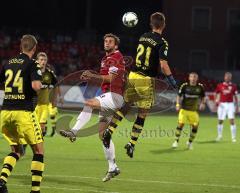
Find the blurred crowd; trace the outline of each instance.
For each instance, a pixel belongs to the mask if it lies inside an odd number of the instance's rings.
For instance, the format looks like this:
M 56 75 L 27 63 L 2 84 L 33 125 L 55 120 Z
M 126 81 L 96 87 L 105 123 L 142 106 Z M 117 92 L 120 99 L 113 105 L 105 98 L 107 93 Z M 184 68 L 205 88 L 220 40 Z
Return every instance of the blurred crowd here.
M 37 51 L 41 51 L 46 52 L 48 56 L 49 62 L 54 68 L 57 74 L 60 78 L 65 76 L 70 73 L 79 70 L 84 70 L 88 69 L 95 70 L 99 70 L 101 57 L 104 55 L 104 50 L 102 49 L 102 45 L 83 44 L 74 39 L 74 36 L 69 35 L 55 34 L 50 34 L 46 37 L 39 34 L 36 36 L 39 42 Z M 21 35 L 15 32 L 15 34 L 10 34 L 0 30 L 0 61 L 2 65 L 6 63 L 10 57 L 16 55 L 20 52 L 19 47 L 19 42 Z
M 35 34 L 39 42 L 38 47 L 38 51 L 42 51 L 47 53 L 49 60 L 49 64 L 51 64 L 55 70 L 56 73 L 60 79 L 73 72 L 80 70 L 85 70 L 89 69 L 99 71 L 101 59 L 104 55 L 104 52 L 102 43 L 98 44 L 85 44 L 79 41 L 75 33 L 69 34 L 61 34 L 56 31 L 50 31 L 42 33 Z M 11 30 L 15 32 L 0 31 L 0 62 L 3 66 L 7 62 L 9 58 L 19 53 L 19 41 L 23 33 L 21 31 Z M 217 83 L 216 81 L 208 78 L 200 76 L 200 81 L 204 84 L 207 91 L 213 91 Z M 175 78 L 180 82 L 187 80 L 188 74 L 178 69 L 174 68 L 173 71 Z

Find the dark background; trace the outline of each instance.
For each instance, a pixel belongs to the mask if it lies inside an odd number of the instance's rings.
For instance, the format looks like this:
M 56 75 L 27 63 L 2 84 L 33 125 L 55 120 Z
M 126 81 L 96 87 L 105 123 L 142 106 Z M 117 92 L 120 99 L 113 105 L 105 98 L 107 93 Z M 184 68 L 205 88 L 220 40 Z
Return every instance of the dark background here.
M 122 15 L 129 10 L 138 13 L 139 21 L 139 25 L 134 30 L 134 32 L 142 31 L 149 27 L 148 23 L 149 15 L 156 11 L 161 11 L 161 1 L 152 0 L 142 1 L 137 0 L 125 1 L 120 1 L 106 0 L 102 1 L 96 0 L 71 0 L 67 1 L 51 0 L 44 0 L 40 1 L 34 0 L 23 0 L 21 1 L 10 0 L 1 2 L 0 21 L 2 26 L 26 28 L 57 29 L 63 30 L 92 29 L 96 29 L 100 32 L 104 33 L 110 31 L 115 32 L 123 32 L 127 29 L 121 24 Z
M 105 33 L 112 32 L 119 36 L 121 40 L 120 49 L 124 55 L 135 57 L 139 35 L 150 30 L 149 23 L 149 17 L 153 12 L 160 11 L 166 15 L 166 28 L 163 35 L 169 43 L 169 64 L 179 79 L 186 79 L 188 72 L 195 71 L 202 77 L 211 90 L 215 87 L 215 80 L 221 80 L 225 71 L 231 71 L 240 84 L 240 0 L 168 0 L 75 0 L 62 1 L 58 0 L 44 0 L 40 1 L 34 0 L 25 0 L 19 1 L 9 0 L 1 2 L 0 19 L 0 39 L 5 36 L 11 40 L 6 43 L 0 49 L 0 61 L 6 62 L 8 58 L 17 52 L 20 37 L 24 34 L 29 33 L 36 35 L 41 45 L 39 51 L 45 51 L 49 56 L 50 62 L 56 65 L 60 72 L 58 73 L 65 75 L 77 69 L 95 68 L 98 64 L 103 54 L 102 38 Z M 122 24 L 122 15 L 128 11 L 132 11 L 137 14 L 139 21 L 136 27 L 128 28 Z M 64 37 L 71 37 L 71 42 L 61 41 Z

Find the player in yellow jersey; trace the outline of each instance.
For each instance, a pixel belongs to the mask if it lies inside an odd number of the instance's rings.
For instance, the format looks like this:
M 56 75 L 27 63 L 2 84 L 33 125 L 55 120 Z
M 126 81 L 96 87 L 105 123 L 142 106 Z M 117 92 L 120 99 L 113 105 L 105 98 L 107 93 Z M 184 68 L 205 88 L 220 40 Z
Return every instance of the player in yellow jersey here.
M 47 66 L 48 58 L 46 53 L 44 52 L 39 52 L 37 55 L 37 60 L 40 66 L 41 66 L 42 76 L 42 87 L 40 91 L 38 93 L 37 105 L 35 110 L 36 110 L 37 117 L 42 129 L 43 136 L 45 136 L 47 132 L 47 121 L 49 114 L 50 94 L 51 91 L 55 86 L 57 82 L 57 79 L 55 73 L 48 67 Z
M 155 79 L 158 75 L 160 70 L 165 74 L 168 81 L 175 89 L 177 86 L 175 79 L 174 79 L 168 64 L 168 42 L 164 39 L 162 34 L 165 27 L 165 15 L 159 12 L 156 12 L 151 15 L 150 19 L 151 31 L 143 34 L 139 39 L 139 43 L 137 48 L 136 59 L 135 65 L 133 67 L 128 76 L 128 81 L 124 96 L 125 102 L 130 103 L 134 102 L 138 108 L 138 113 L 135 121 L 132 128 L 131 138 L 129 142 L 125 147 L 127 155 L 132 158 L 136 143 L 143 129 L 144 123 L 147 116 L 154 103 Z M 103 135 L 103 143 L 106 148 L 109 148 L 109 144 L 111 139 L 111 135 L 117 127 L 120 122 L 123 118 L 125 113 L 123 108 L 115 113 L 108 127 L 105 131 Z
M 191 128 L 191 131 L 189 139 L 187 143 L 188 147 L 189 150 L 193 149 L 193 144 L 192 146 L 193 141 L 195 138 L 198 130 L 199 122 L 199 117 L 198 110 L 204 110 L 206 101 L 204 88 L 202 84 L 198 82 L 198 74 L 194 72 L 193 72 L 189 74 L 189 81 L 182 84 L 179 89 L 178 95 L 176 101 L 176 110 L 179 111 L 178 121 L 178 125 L 176 129 L 175 135 L 176 137 L 174 142 L 172 145 L 173 148 L 177 148 L 178 146 L 179 139 L 181 135 L 181 133 L 185 124 L 190 124 Z
M 2 68 L 0 74 L 0 83 L 5 83 L 5 95 L 0 118 L 1 128 L 4 137 L 10 144 L 12 151 L 9 155 L 5 157 L 0 177 L 0 193 L 8 193 L 6 184 L 13 169 L 21 155 L 21 150 L 22 144 L 28 143 L 32 147 L 33 153 L 33 157 L 31 166 L 32 178 L 32 188 L 31 193 L 40 193 L 40 186 L 42 179 L 42 174 L 44 170 L 44 156 L 43 139 L 41 129 L 36 117 L 36 113 L 34 111 L 37 94 L 36 92 L 41 89 L 42 84 L 41 83 L 42 75 L 39 64 L 32 59 L 32 58 L 36 50 L 37 42 L 36 38 L 31 35 L 24 35 L 21 40 L 20 48 L 22 53 L 17 56 L 10 59 Z

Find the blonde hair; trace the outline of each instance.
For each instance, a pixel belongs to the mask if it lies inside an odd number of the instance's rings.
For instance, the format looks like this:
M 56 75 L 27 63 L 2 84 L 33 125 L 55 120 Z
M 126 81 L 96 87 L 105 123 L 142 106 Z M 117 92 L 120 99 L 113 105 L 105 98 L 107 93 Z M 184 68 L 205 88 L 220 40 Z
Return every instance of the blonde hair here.
M 44 57 L 48 58 L 46 53 L 44 52 L 40 52 L 38 53 L 36 58 L 37 58 L 38 61 L 39 57 Z

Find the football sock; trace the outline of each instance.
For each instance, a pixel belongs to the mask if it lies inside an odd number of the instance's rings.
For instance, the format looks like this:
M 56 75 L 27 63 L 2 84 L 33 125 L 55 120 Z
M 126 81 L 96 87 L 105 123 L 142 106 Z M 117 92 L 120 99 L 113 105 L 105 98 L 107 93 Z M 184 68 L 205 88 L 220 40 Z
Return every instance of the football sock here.
M 194 140 L 196 136 L 198 128 L 192 128 L 190 135 L 189 141 L 191 144 Z
M 235 124 L 230 126 L 231 130 L 231 133 L 232 139 L 236 139 L 236 125 Z
M 131 136 L 131 138 L 130 143 L 134 146 L 136 144 L 139 137 L 142 131 L 144 125 L 145 119 L 146 118 L 142 118 L 138 116 L 136 119 L 132 129 Z
M 84 107 L 81 113 L 80 113 L 74 126 L 71 130 L 75 135 L 76 135 L 78 131 L 82 128 L 90 121 L 92 114 L 93 109 L 92 108 L 88 106 L 84 106 Z
M 43 161 L 44 156 L 41 154 L 34 154 L 33 159 L 31 164 L 32 180 L 32 193 L 40 193 L 40 186 L 42 179 L 42 174 L 44 170 L 44 159 Z
M 107 171 L 113 171 L 117 166 L 115 160 L 115 147 L 113 142 L 111 139 L 109 148 L 106 148 L 104 145 L 103 147 L 106 159 L 107 159 L 109 166 L 109 170 Z
M 15 153 L 11 152 L 13 153 L 11 153 L 7 156 L 5 158 L 3 163 L 3 167 L 1 171 L 1 177 L 0 177 L 6 184 L 7 182 L 7 180 L 11 173 L 13 169 L 16 164 L 17 160 L 19 160 L 19 156 Z
M 111 133 L 113 133 L 116 129 L 117 127 L 124 117 L 124 116 L 121 111 L 117 110 L 119 111 L 116 111 L 113 115 L 113 117 L 110 123 L 109 124 L 108 128 Z
M 218 124 L 217 128 L 218 132 L 218 137 L 222 137 L 223 125 L 224 124 Z
M 183 128 L 177 127 L 175 133 L 175 139 L 178 143 L 181 135 L 181 133 Z
M 52 137 L 55 133 L 56 127 L 56 116 L 55 115 L 50 117 L 51 121 L 52 131 L 51 135 Z

